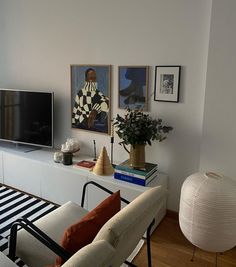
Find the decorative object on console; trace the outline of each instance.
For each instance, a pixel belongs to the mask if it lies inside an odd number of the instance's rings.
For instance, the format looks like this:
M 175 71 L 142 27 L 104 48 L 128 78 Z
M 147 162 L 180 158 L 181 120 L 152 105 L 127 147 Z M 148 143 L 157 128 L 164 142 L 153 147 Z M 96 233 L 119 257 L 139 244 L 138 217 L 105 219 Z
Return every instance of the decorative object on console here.
M 96 153 L 96 142 L 97 141 L 93 140 L 94 148 L 94 159 L 92 160 L 97 161 L 97 159 L 96 156 L 97 158 Z
M 54 155 L 54 162 L 59 163 L 61 163 L 63 158 L 63 153 L 61 152 L 55 152 Z
M 96 164 L 93 169 L 93 173 L 97 175 L 112 175 L 114 172 L 114 170 L 111 164 L 105 147 L 103 147 Z
M 113 154 L 114 140 L 114 128 L 113 119 L 111 122 L 111 135 L 110 139 L 111 145 L 111 154 L 110 152 L 111 162 L 112 166 L 114 166 L 113 163 Z
M 179 88 L 180 82 L 181 66 L 156 66 L 155 69 L 155 84 L 154 99 L 155 101 L 172 102 L 179 102 Z
M 73 160 L 73 154 L 69 152 L 64 152 L 63 155 L 62 159 L 62 163 L 65 165 L 72 165 L 73 163 L 72 158 Z
M 78 162 L 72 166 L 75 168 L 83 169 L 92 170 L 95 165 L 95 162 L 86 160 L 81 160 L 83 161 Z
M 132 110 L 128 109 L 124 117 L 122 117 L 118 114 L 114 121 L 114 126 L 119 130 L 115 131 L 122 140 L 119 144 L 124 146 L 125 150 L 129 153 L 130 157 L 130 167 L 137 168 L 141 168 L 141 169 L 145 167 L 145 145 L 147 144 L 151 145 L 151 141 L 157 140 L 160 142 L 166 139 L 167 135 L 173 128 L 170 126 L 162 126 L 162 119 L 152 119 L 150 115 L 138 110 L 130 111 Z M 131 145 L 131 149 L 129 152 L 125 145 Z
M 73 161 L 72 163 L 73 153 L 79 152 L 78 151 L 80 150 L 79 145 L 79 143 L 77 139 L 75 138 L 68 138 L 66 142 L 66 143 L 61 145 L 61 150 L 63 153 L 62 159 L 62 163 L 65 165 L 72 165 Z
M 144 168 L 142 169 L 136 169 L 130 168 L 129 161 L 130 160 L 127 160 L 117 165 L 116 166 L 115 168 L 116 170 L 125 171 L 123 172 L 127 171 L 134 174 L 135 175 L 137 175 L 137 177 L 147 177 L 154 173 L 157 169 L 158 165 L 153 163 L 150 163 L 146 162 Z
M 147 66 L 120 66 L 119 69 L 119 108 L 123 108 L 123 109 L 128 107 L 131 109 L 142 109 L 147 110 L 148 83 L 149 73 L 149 67 Z
M 71 96 L 72 128 L 81 129 L 109 134 L 110 132 L 110 73 L 111 65 L 71 65 Z
M 157 164 L 149 163 L 146 162 L 143 170 L 141 170 L 130 168 L 129 164 L 129 160 L 127 160 L 118 165 L 116 165 L 115 169 L 114 178 L 120 180 L 126 181 L 132 183 L 144 186 L 147 186 L 151 181 L 157 177 Z
M 223 252 L 232 248 L 236 245 L 236 182 L 231 179 L 215 173 L 210 172 L 206 173 L 196 173 L 188 177 L 184 182 L 181 190 L 180 207 L 179 216 L 180 228 L 187 239 L 195 246 L 207 251 L 216 252 Z
M 79 151 L 80 150 L 79 145 L 79 143 L 77 139 L 75 138 L 68 138 L 66 142 L 66 143 L 61 145 L 61 151 L 64 153 L 75 153 Z

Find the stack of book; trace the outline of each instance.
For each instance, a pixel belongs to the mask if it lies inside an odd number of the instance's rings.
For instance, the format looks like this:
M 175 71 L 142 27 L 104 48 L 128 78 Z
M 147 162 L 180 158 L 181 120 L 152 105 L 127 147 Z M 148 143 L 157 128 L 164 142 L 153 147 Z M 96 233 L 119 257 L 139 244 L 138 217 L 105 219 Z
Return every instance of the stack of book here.
M 147 186 L 153 179 L 157 177 L 157 164 L 149 163 L 145 163 L 145 168 L 143 169 L 134 169 L 130 167 L 129 166 L 129 160 L 126 160 L 120 164 L 115 166 L 115 170 L 114 177 L 116 179 L 125 181 L 143 186 Z

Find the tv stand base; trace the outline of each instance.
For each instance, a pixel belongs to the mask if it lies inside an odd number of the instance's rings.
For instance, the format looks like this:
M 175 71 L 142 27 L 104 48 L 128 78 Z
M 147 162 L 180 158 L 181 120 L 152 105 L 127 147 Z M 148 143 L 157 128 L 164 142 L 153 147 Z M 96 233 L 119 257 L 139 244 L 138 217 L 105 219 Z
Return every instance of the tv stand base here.
M 16 150 L 20 152 L 27 153 L 34 151 L 42 149 L 41 148 L 41 147 L 30 145 L 23 144 L 11 142 L 7 142 L 1 141 L 0 144 L 0 146 L 8 149 Z

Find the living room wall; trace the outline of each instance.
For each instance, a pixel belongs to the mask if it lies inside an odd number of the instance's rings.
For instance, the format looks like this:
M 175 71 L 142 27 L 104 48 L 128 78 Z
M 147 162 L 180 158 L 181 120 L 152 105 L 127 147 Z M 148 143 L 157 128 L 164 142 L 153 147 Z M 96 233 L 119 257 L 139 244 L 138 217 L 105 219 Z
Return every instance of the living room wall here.
M 81 143 L 81 153 L 93 155 L 93 139 L 97 140 L 98 152 L 104 144 L 109 152 L 109 136 L 70 129 L 70 64 L 112 64 L 112 118 L 118 113 L 123 114 L 123 110 L 118 109 L 118 78 L 117 73 L 119 65 L 150 65 L 150 96 L 154 89 L 154 65 L 182 65 L 182 71 L 180 85 L 180 103 L 154 102 L 152 95 L 149 100 L 149 111 L 153 117 L 162 117 L 166 123 L 173 126 L 174 130 L 163 143 L 155 143 L 146 149 L 147 161 L 158 163 L 160 171 L 168 173 L 169 177 L 169 193 L 168 208 L 172 210 L 178 210 L 180 190 L 182 183 L 187 176 L 198 170 L 200 157 L 200 147 L 202 127 L 207 61 L 211 5 L 211 0 L 123 0 L 118 1 L 110 0 L 0 0 L 0 28 L 1 32 L 0 69 L 0 88 L 16 88 L 34 90 L 49 90 L 55 92 L 55 143 L 57 147 L 68 137 L 77 137 Z M 122 147 L 118 145 L 119 139 L 115 135 L 114 160 L 119 161 L 125 160 L 128 156 Z
M 235 139 L 236 135 L 235 118 L 235 104 L 236 94 L 234 77 L 235 75 L 236 34 L 234 28 L 236 21 L 235 13 L 236 7 L 236 1 L 232 0 L 220 1 L 222 0 L 213 0 L 212 13 L 210 37 L 208 66 L 207 71 L 207 78 L 205 104 L 203 131 L 201 154 L 200 169 L 204 171 L 208 170 L 218 172 L 236 180 L 236 170 L 235 166 L 236 150 L 236 144 Z

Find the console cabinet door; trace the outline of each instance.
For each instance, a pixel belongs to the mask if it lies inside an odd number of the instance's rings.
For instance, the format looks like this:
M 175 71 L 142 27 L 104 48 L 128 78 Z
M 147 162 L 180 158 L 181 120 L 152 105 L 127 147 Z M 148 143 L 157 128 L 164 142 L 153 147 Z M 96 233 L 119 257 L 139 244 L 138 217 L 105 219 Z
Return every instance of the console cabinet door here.
M 73 170 L 71 166 L 65 166 L 61 164 L 54 164 L 53 167 L 49 165 L 45 165 L 43 169 L 43 174 L 41 178 L 41 188 L 42 198 L 44 198 L 58 204 L 63 204 L 69 201 L 72 201 L 76 203 L 80 204 L 81 200 L 83 186 L 87 181 L 87 177 L 77 170 Z
M 146 187 L 122 181 L 116 179 L 115 180 L 113 176 L 96 176 L 90 173 L 88 177 L 89 181 L 94 181 L 100 184 L 114 192 L 120 190 L 120 192 L 121 196 L 125 198 L 129 201 L 133 200 L 139 195 L 150 188 L 150 187 L 161 186 L 163 190 L 162 195 L 163 193 L 163 198 L 166 199 L 167 183 L 168 177 L 164 174 L 158 173 L 158 176 L 152 181 Z M 88 191 L 88 199 L 87 197 L 88 205 L 88 209 L 90 210 L 95 207 L 103 200 L 108 196 L 108 194 L 92 185 L 90 185 Z M 166 209 L 166 200 L 165 202 L 164 209 Z M 126 204 L 122 204 L 123 207 Z
M 40 196 L 40 179 L 42 175 L 42 171 L 41 164 L 34 160 L 20 156 L 6 153 L 4 153 L 3 156 L 4 179 L 4 184 L 14 187 L 37 196 Z

